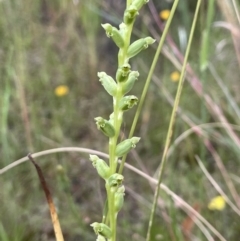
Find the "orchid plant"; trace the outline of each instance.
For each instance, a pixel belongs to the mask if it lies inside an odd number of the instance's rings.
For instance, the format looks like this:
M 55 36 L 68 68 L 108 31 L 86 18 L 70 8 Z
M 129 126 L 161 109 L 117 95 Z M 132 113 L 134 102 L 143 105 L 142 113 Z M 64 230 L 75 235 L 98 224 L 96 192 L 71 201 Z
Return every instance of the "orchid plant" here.
M 109 138 L 109 158 L 108 163 L 95 155 L 90 155 L 90 160 L 96 169 L 99 176 L 105 180 L 105 183 L 107 198 L 103 217 L 101 222 L 95 222 L 91 224 L 97 236 L 97 241 L 116 241 L 117 216 L 123 205 L 124 201 L 124 195 L 125 189 L 123 183 L 124 177 L 118 170 L 118 166 L 119 160 L 133 148 L 135 148 L 141 137 L 133 137 L 119 142 L 119 137 L 124 113 L 134 107 L 138 102 L 138 98 L 133 95 L 127 95 L 133 87 L 139 76 L 139 71 L 131 69 L 130 60 L 142 51 L 155 42 L 154 38 L 148 37 L 139 39 L 131 43 L 131 36 L 135 20 L 144 4 L 148 3 L 148 0 L 127 0 L 126 8 L 124 12 L 123 21 L 119 26 L 119 28 L 115 27 L 108 23 L 102 24 L 103 28 L 106 32 L 107 37 L 111 38 L 119 49 L 118 56 L 118 66 L 115 77 L 110 76 L 105 72 L 98 72 L 99 80 L 108 94 L 112 96 L 113 100 L 113 113 L 110 114 L 109 119 L 105 119 L 102 117 L 96 117 L 95 119 L 97 127 L 103 134 Z

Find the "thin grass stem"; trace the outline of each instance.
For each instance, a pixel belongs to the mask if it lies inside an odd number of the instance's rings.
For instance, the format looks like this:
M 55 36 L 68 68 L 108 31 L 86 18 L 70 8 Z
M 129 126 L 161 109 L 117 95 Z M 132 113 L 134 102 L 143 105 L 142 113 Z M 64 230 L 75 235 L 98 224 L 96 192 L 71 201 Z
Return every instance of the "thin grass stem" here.
M 232 0 L 233 5 L 234 9 L 236 15 L 238 20 L 238 24 L 240 25 L 240 16 L 237 5 L 235 0 Z
M 154 216 L 156 209 L 157 201 L 160 189 L 160 185 L 162 181 L 162 179 L 164 167 L 166 163 L 167 158 L 167 154 L 171 140 L 172 135 L 173 131 L 173 128 L 178 107 L 182 90 L 185 75 L 188 58 L 195 29 L 198 16 L 199 9 L 201 4 L 201 0 L 198 0 L 196 8 L 192 25 L 191 29 L 188 43 L 186 51 L 182 69 L 180 79 L 176 96 L 173 108 L 171 117 L 167 134 L 165 147 L 164 150 L 161 161 L 158 178 L 158 184 L 155 190 L 154 199 L 152 208 L 150 216 L 149 223 L 146 240 L 150 241 L 152 227 Z

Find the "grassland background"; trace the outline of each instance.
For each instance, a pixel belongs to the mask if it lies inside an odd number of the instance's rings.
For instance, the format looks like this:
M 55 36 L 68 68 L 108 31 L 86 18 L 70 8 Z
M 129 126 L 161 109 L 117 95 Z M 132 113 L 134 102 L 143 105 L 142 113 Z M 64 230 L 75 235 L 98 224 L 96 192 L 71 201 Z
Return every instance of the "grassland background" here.
M 104 31 L 100 28 L 100 23 L 120 24 L 125 1 L 90 1 L 2 0 L 0 4 L 0 113 L 0 168 L 28 154 L 57 147 L 70 146 L 85 147 L 107 152 L 107 139 L 97 131 L 94 121 L 95 116 L 109 116 L 112 107 L 111 99 L 104 91 L 97 78 L 97 71 L 105 71 L 114 76 L 116 69 L 117 49 L 111 41 L 105 37 Z M 218 79 L 208 67 L 204 72 L 200 70 L 201 41 L 206 24 L 207 1 L 203 1 L 189 62 L 194 72 L 185 83 L 180 105 L 183 115 L 178 115 L 174 132 L 174 140 L 191 127 L 184 117 L 188 118 L 196 125 L 204 123 L 220 123 L 221 119 L 192 86 L 195 76 L 204 87 L 203 90 L 220 109 L 227 122 L 239 126 L 240 87 L 238 53 L 234 47 L 231 34 L 235 29 L 217 25 L 219 23 L 231 24 L 221 8 L 220 0 L 216 5 L 208 44 L 209 66 L 215 69 Z M 216 165 L 214 157 L 204 144 L 208 140 L 219 155 L 237 191 L 239 191 L 239 146 L 224 128 L 214 127 L 207 124 L 204 139 L 194 133 L 184 138 L 180 144 L 173 146 L 173 153 L 169 156 L 163 182 L 193 206 L 197 207 L 199 212 L 214 225 L 227 240 L 240 240 L 240 217 L 228 207 L 221 211 L 212 211 L 207 208 L 207 204 L 217 193 L 198 166 L 194 155 L 199 155 L 212 176 L 232 200 L 225 181 Z M 59 211 L 59 216 L 66 240 L 70 241 L 95 239 L 89 224 L 100 219 L 104 200 L 104 186 L 89 162 L 87 155 L 76 153 L 61 153 L 39 158 L 37 162 L 41 165 Z M 171 112 L 170 98 L 174 98 L 178 82 L 173 82 L 170 76 L 180 61 L 172 49 L 174 40 L 180 54 L 184 53 L 186 45 L 183 37 L 188 37 L 194 11 L 194 1 L 181 1 L 172 25 L 164 53 L 160 58 L 137 128 L 135 135 L 143 137 L 134 154 L 129 155 L 128 162 L 153 176 L 159 164 Z M 0 176 L 0 240 L 8 241 L 55 240 L 46 202 L 33 166 L 29 163 L 25 163 Z M 127 188 L 126 203 L 120 215 L 119 227 L 119 240 L 144 240 L 153 194 L 153 188 L 147 181 L 126 169 L 124 175 Z M 184 222 L 187 216 L 170 197 L 161 192 L 161 200 L 154 224 L 153 240 L 189 240 L 184 235 Z M 136 23 L 133 39 L 154 34 L 158 41 L 161 31 L 149 12 L 149 7 L 145 7 Z M 139 97 L 155 51 L 155 46 L 140 54 L 132 63 L 132 68 L 139 70 L 141 76 L 132 93 Z M 198 228 L 194 226 L 189 229 L 191 233 L 190 240 L 206 240 Z M 62 97 L 56 96 L 54 90 L 58 85 L 67 85 L 70 93 Z M 126 114 L 123 127 L 123 133 L 128 134 L 134 111 Z M 153 1 L 157 12 L 172 7 L 167 1 Z M 233 129 L 234 134 L 239 137 L 238 129 Z M 65 171 L 57 169 L 60 164 Z

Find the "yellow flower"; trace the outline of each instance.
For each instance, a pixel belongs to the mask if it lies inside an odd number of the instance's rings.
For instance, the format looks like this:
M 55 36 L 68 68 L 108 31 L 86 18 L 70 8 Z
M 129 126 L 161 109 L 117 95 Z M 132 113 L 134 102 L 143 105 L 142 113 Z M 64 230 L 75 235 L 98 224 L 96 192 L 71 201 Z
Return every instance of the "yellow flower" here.
M 210 210 L 218 210 L 220 211 L 224 209 L 226 205 L 226 202 L 223 196 L 217 196 L 215 197 L 209 202 L 208 207 Z
M 159 14 L 160 18 L 164 20 L 167 20 L 170 14 L 170 11 L 168 10 L 162 10 Z
M 171 73 L 170 77 L 173 82 L 175 82 L 179 81 L 180 77 L 180 73 L 177 71 L 175 71 Z
M 54 92 L 56 96 L 61 97 L 67 95 L 69 91 L 69 88 L 65 85 L 60 85 L 56 87 L 54 91 Z

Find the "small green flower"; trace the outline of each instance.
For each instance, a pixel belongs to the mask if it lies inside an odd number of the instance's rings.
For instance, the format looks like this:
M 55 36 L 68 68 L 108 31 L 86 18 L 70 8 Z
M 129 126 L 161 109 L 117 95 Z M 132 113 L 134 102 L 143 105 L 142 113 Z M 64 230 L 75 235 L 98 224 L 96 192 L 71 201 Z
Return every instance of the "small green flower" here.
M 116 80 L 119 82 L 123 82 L 127 80 L 128 76 L 129 75 L 131 71 L 131 67 L 130 64 L 127 63 L 125 64 L 119 68 L 118 69 L 116 75 Z
M 106 72 L 98 72 L 98 74 L 99 80 L 105 89 L 111 96 L 115 96 L 116 94 L 117 89 L 117 85 L 113 78 L 105 73 Z
M 105 135 L 109 137 L 113 137 L 115 134 L 115 130 L 113 126 L 110 122 L 106 120 L 101 117 L 97 117 L 95 118 L 96 124 L 98 129 L 102 131 Z
M 139 16 L 138 9 L 137 10 L 136 6 L 132 5 L 130 5 L 128 9 L 125 10 L 124 15 L 124 23 L 128 25 L 132 24 L 135 19 L 138 14 Z
M 123 206 L 124 202 L 125 188 L 123 185 L 119 187 L 114 195 L 114 199 L 115 211 L 118 212 L 120 211 Z
M 135 56 L 143 50 L 147 48 L 149 48 L 147 47 L 155 42 L 155 39 L 154 39 L 150 37 L 145 37 L 147 38 L 142 38 L 132 43 L 129 47 L 127 53 L 129 59 Z
M 98 157 L 97 155 L 90 155 L 90 161 L 92 161 L 92 164 L 96 169 L 100 177 L 101 177 L 106 180 L 107 179 L 110 177 L 110 169 L 106 162 Z
M 102 27 L 105 29 L 106 33 L 107 36 L 112 38 L 115 43 L 119 48 L 123 48 L 124 46 L 124 41 L 120 31 L 115 27 L 114 27 L 111 25 L 107 23 L 106 24 L 102 24 Z
M 139 142 L 140 138 L 141 137 L 132 137 L 131 139 L 127 139 L 124 141 L 118 144 L 116 148 L 116 156 L 121 157 L 126 154 L 133 148 L 135 148 L 137 143 Z
M 113 188 L 117 188 L 122 185 L 122 183 L 124 179 L 124 178 L 121 174 L 115 173 L 113 174 L 108 178 L 107 183 L 109 186 L 109 187 Z
M 135 105 L 137 105 L 138 101 L 138 98 L 136 96 L 132 95 L 128 96 L 124 96 L 120 101 L 119 107 L 122 111 L 126 111 L 130 109 Z
M 123 95 L 124 95 L 128 93 L 132 88 L 135 82 L 138 78 L 139 76 L 139 72 L 137 71 L 131 71 L 126 82 L 123 83 L 123 89 L 122 87 Z
M 89 226 L 93 227 L 94 231 L 97 235 L 100 235 L 108 239 L 110 239 L 112 235 L 112 231 L 111 230 L 106 224 L 102 223 L 95 222 L 93 223 Z

